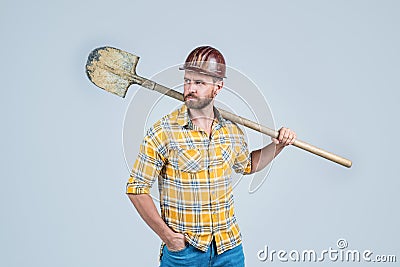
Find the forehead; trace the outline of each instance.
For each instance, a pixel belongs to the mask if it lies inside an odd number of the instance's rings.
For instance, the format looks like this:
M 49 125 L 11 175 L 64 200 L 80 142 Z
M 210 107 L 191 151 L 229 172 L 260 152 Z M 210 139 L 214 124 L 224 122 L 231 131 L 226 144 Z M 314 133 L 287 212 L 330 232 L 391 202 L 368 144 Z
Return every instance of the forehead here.
M 207 75 L 197 72 L 189 70 L 185 70 L 184 78 L 187 79 L 196 80 L 200 80 L 208 82 L 212 82 L 212 77 L 208 75 Z

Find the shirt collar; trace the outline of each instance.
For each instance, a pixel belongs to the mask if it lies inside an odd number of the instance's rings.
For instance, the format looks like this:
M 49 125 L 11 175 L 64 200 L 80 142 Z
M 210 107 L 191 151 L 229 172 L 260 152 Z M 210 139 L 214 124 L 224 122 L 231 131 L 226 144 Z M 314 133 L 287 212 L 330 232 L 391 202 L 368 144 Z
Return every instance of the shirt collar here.
M 183 127 L 187 126 L 188 127 L 191 129 L 193 129 L 193 125 L 194 126 L 189 116 L 188 110 L 186 105 L 184 103 L 178 111 L 177 119 L 177 123 Z M 215 117 L 214 119 L 215 123 L 220 125 L 223 126 L 225 125 L 226 121 L 221 115 L 217 108 L 214 107 L 214 113 Z

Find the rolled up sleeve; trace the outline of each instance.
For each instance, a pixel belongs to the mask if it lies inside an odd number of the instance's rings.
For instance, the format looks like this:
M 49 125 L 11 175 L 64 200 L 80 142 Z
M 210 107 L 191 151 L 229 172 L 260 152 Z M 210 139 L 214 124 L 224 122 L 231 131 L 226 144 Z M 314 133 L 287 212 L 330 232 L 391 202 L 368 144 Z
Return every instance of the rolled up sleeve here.
M 132 169 L 131 174 L 128 180 L 126 187 L 126 194 L 150 194 L 150 189 L 155 181 L 159 176 L 162 169 L 164 165 L 164 158 L 159 152 L 155 143 L 151 138 L 147 135 L 144 139 L 140 147 L 139 153 L 135 162 Z
M 251 155 L 248 148 L 246 140 L 245 140 L 243 132 L 242 132 L 239 127 L 238 130 L 240 134 L 239 142 L 237 144 L 236 150 L 237 152 L 234 164 L 232 167 L 235 171 L 237 173 L 246 174 L 250 174 L 251 172 Z

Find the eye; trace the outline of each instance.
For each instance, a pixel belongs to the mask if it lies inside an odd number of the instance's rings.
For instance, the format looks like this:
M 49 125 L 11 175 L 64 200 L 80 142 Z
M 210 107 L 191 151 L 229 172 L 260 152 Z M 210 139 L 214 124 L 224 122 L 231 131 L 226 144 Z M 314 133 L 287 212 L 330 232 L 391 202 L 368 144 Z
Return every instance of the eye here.
M 184 83 L 186 84 L 190 84 L 191 80 L 190 82 L 190 79 L 184 79 Z
M 195 83 L 197 85 L 204 85 L 205 83 L 204 82 L 200 80 L 196 80 Z

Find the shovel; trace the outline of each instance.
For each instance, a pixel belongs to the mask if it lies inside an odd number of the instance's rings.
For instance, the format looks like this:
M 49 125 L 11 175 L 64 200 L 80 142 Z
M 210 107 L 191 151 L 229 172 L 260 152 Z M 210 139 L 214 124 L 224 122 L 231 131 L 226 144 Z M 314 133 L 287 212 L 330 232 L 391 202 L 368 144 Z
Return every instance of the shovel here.
M 89 54 L 86 66 L 86 73 L 91 82 L 100 88 L 124 98 L 128 89 L 132 84 L 136 84 L 148 89 L 153 90 L 183 102 L 183 94 L 174 90 L 147 79 L 136 74 L 136 67 L 139 61 L 139 57 L 130 53 L 111 47 L 101 47 L 95 49 Z M 267 135 L 274 138 L 278 138 L 279 132 L 257 123 L 222 109 L 218 109 L 223 118 L 244 126 Z M 352 162 L 348 159 L 342 157 L 297 139 L 293 144 L 295 146 L 348 168 L 352 167 Z

